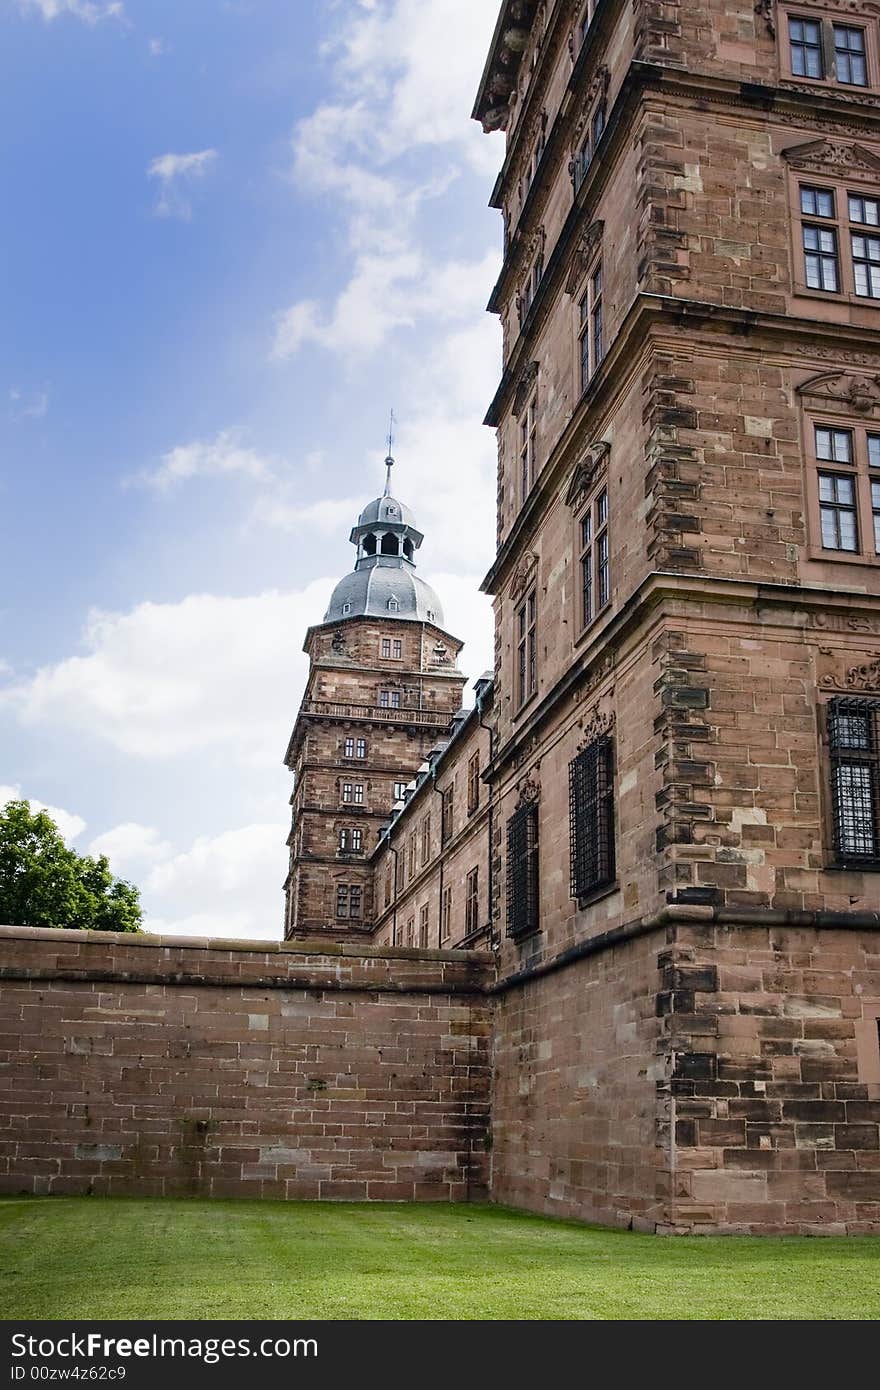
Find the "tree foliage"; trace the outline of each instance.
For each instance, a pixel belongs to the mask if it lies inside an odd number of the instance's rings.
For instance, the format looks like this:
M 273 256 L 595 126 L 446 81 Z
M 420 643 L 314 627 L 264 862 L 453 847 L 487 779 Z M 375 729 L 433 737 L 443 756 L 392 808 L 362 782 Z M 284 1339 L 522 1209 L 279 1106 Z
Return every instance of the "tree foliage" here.
M 0 924 L 127 932 L 139 931 L 142 917 L 138 889 L 129 882 L 114 878 L 106 857 L 82 856 L 67 846 L 50 816 L 45 811 L 32 811 L 28 801 L 10 801 L 0 809 Z

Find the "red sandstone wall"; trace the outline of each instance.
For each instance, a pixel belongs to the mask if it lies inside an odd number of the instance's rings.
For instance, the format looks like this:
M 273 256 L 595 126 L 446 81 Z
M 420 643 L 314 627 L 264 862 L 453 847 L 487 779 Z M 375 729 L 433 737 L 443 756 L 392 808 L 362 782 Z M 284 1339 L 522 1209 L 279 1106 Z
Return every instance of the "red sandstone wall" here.
M 668 1149 L 661 1139 L 659 1086 L 666 1073 L 655 1003 L 659 980 L 657 956 L 664 944 L 665 933 L 658 929 L 498 994 L 494 1045 L 492 1199 L 554 1215 L 649 1229 L 664 1221 L 668 1191 Z
M 181 944 L 170 939 L 0 927 L 0 1192 L 457 1200 L 486 1196 L 489 1002 L 481 990 L 493 966 L 477 953 L 422 953 L 342 945 L 262 944 L 259 951 L 228 943 Z

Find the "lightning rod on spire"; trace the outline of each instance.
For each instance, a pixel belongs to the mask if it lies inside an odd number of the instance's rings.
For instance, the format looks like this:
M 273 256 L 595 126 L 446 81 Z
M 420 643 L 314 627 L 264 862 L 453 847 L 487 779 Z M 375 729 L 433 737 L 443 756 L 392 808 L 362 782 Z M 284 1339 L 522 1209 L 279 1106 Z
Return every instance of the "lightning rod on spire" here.
M 393 450 L 393 445 L 395 418 L 393 407 L 390 412 L 389 430 L 387 438 L 387 454 L 385 461 L 387 472 L 384 496 L 390 496 L 391 490 L 391 471 L 394 465 Z

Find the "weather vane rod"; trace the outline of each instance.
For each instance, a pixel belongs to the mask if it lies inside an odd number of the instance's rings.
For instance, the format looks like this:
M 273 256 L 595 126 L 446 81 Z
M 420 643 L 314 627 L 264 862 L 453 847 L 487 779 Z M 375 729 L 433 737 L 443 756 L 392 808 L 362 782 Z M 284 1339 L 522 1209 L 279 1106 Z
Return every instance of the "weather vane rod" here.
M 393 446 L 395 417 L 393 407 L 390 412 L 389 432 L 387 438 L 387 455 L 385 461 L 387 472 L 385 491 L 385 496 L 390 496 L 391 490 L 391 471 L 394 464 L 393 451 Z

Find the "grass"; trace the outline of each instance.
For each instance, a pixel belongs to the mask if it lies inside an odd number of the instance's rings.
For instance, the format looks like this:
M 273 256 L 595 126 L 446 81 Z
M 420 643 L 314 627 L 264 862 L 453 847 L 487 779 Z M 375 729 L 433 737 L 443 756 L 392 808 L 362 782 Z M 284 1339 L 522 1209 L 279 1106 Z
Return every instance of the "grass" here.
M 684 1319 L 873 1319 L 880 1316 L 880 1240 L 871 1238 L 664 1238 L 586 1227 L 495 1207 L 78 1198 L 0 1200 L 0 1312 L 5 1319 Z

